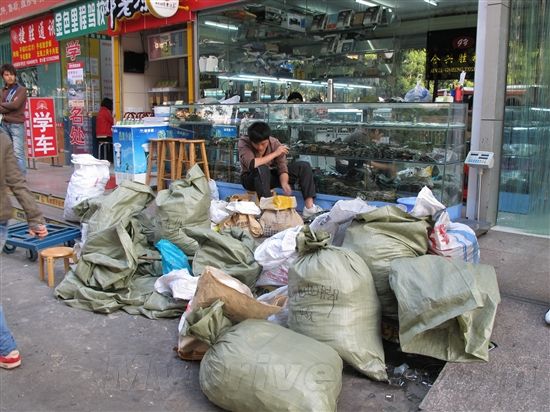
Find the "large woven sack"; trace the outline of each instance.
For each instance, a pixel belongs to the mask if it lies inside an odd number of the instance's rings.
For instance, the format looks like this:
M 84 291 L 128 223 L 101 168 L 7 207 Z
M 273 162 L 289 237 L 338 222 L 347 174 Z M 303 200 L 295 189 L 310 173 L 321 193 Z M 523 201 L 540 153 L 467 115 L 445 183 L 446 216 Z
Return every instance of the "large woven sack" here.
M 365 260 L 371 272 L 382 307 L 382 315 L 397 318 L 397 303 L 394 294 L 390 288 L 388 279 L 390 271 L 390 264 L 393 259 L 405 257 L 415 257 L 426 254 L 428 247 L 428 230 L 430 226 L 426 218 L 421 219 L 414 217 L 395 206 L 386 206 L 367 213 L 358 215 L 346 231 L 342 247 L 354 251 Z
M 185 229 L 191 227 L 210 227 L 209 209 L 210 205 L 210 190 L 208 181 L 199 166 L 195 164 L 187 173 L 185 179 L 173 181 L 168 189 L 159 191 L 155 200 L 157 207 L 157 216 L 159 227 L 158 239 L 167 239 L 184 251 L 186 255 L 192 256 L 198 248 L 198 242 L 187 234 Z
M 490 338 L 500 297 L 495 270 L 489 265 L 465 263 L 459 260 L 430 255 L 414 258 L 396 259 L 391 264 L 390 284 L 396 295 L 399 306 L 399 327 L 400 345 L 403 352 L 415 353 L 449 361 L 463 362 L 480 361 L 487 361 Z
M 293 330 L 327 344 L 336 350 L 342 358 L 356 369 L 374 380 L 387 380 L 381 334 L 381 310 L 371 274 L 365 262 L 354 252 L 330 245 L 330 235 L 326 232 L 312 232 L 309 226 L 305 226 L 297 239 L 297 247 L 299 256 L 289 270 L 289 327 Z
M 327 345 L 265 320 L 248 320 L 232 326 L 229 320 L 222 315 L 221 302 L 216 302 L 212 307 L 191 312 L 188 318 L 190 323 L 189 332 L 212 345 L 201 361 L 199 376 L 201 389 L 209 400 L 225 410 L 244 412 L 257 412 L 261 411 L 280 412 L 294 411 L 299 412 L 331 412 L 336 410 L 337 401 L 342 385 L 342 361 L 336 352 Z

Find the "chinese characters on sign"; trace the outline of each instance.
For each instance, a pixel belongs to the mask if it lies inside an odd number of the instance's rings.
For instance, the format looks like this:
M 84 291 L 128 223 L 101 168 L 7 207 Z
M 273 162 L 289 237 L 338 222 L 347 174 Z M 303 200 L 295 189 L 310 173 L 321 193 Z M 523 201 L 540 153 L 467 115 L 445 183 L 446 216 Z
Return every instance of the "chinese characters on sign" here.
M 109 17 L 109 25 L 111 30 L 114 30 L 116 28 L 116 24 L 118 20 L 127 19 L 131 19 L 137 14 L 144 14 L 149 12 L 147 5 L 145 0 L 136 0 L 132 1 L 124 0 L 107 0 L 108 4 L 107 8 L 107 12 Z
M 54 157 L 58 155 L 57 150 L 56 131 L 54 118 L 55 114 L 54 102 L 53 98 L 29 98 L 26 114 L 27 132 L 27 141 L 28 155 L 30 158 L 49 157 Z
M 476 62 L 475 48 L 476 28 L 465 29 L 434 31 L 428 32 L 427 45 L 426 68 L 426 78 L 430 80 L 454 80 L 458 79 L 462 71 L 466 72 L 470 80 L 473 80 L 475 69 L 475 60 Z
M 55 33 L 58 40 L 72 38 L 82 36 L 86 34 L 99 32 L 107 29 L 108 0 L 92 0 L 75 5 L 59 11 L 55 13 Z
M 70 107 L 69 119 L 71 122 L 71 127 L 69 135 L 71 145 L 82 146 L 86 144 L 85 137 L 84 124 L 83 107 L 79 107 L 75 105 Z
M 10 31 L 12 54 L 12 64 L 17 68 L 21 68 L 39 65 L 59 61 L 59 46 L 54 33 L 54 21 L 52 16 L 47 16 L 21 24 L 12 26 Z

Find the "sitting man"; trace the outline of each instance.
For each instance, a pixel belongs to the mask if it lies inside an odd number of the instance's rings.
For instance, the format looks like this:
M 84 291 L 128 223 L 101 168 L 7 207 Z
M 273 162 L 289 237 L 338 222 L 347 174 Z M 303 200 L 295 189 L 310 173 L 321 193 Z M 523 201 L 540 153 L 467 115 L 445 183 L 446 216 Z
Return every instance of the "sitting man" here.
M 316 195 L 312 169 L 309 163 L 302 161 L 296 161 L 288 165 L 286 157 L 290 149 L 285 145 L 281 144 L 279 140 L 271 136 L 271 129 L 267 123 L 259 121 L 252 124 L 248 129 L 248 137 L 240 137 L 238 144 L 238 150 L 241 167 L 241 183 L 245 189 L 256 192 L 259 197 L 271 197 L 271 189 L 280 186 L 285 195 L 291 195 L 291 187 L 295 182 L 299 183 L 304 199 L 304 205 L 303 216 L 307 218 L 323 210 L 313 202 Z

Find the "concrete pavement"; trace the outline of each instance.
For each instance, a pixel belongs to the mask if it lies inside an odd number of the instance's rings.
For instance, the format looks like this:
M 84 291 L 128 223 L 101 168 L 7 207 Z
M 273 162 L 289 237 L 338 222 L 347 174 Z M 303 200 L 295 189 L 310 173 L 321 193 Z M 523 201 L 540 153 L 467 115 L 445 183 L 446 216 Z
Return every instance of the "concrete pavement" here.
M 219 410 L 205 398 L 200 389 L 198 379 L 198 363 L 181 361 L 172 349 L 177 343 L 177 319 L 150 320 L 140 316 L 132 316 L 121 311 L 107 316 L 71 308 L 53 297 L 52 289 L 38 279 L 37 264 L 27 260 L 23 250 L 18 249 L 13 255 L 0 254 L 0 296 L 8 322 L 16 338 L 23 357 L 22 367 L 11 371 L 0 370 L 0 411 L 212 411 Z M 532 411 L 545 410 L 549 403 L 550 327 L 544 324 L 543 316 L 550 304 L 549 240 L 492 231 L 480 238 L 482 261 L 496 266 L 503 298 L 498 310 L 493 339 L 499 346 L 491 352 L 489 364 L 447 364 L 437 381 L 426 396 L 427 387 L 413 384 L 402 387 L 373 382 L 348 369 L 344 375 L 344 385 L 338 405 L 340 411 L 361 411 L 365 410 L 406 411 L 417 410 L 419 406 L 428 411 Z M 56 265 L 56 284 L 63 275 L 62 263 Z

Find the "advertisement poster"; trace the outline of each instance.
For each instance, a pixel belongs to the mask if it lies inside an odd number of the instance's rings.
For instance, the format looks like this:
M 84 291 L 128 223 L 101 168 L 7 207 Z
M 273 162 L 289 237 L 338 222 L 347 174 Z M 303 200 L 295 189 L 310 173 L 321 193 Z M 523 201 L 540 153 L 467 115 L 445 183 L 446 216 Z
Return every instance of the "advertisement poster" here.
M 54 157 L 58 155 L 55 122 L 55 107 L 53 98 L 37 97 L 32 97 L 27 100 L 26 121 L 28 158 Z
M 68 83 L 72 85 L 81 84 L 85 83 L 84 82 L 84 66 L 83 62 L 75 62 L 73 63 L 68 63 L 67 76 Z M 71 91 L 69 89 L 69 94 Z
M 20 24 L 12 26 L 10 30 L 10 34 L 12 54 L 12 64 L 17 68 L 22 68 L 56 62 L 60 61 L 59 50 L 59 45 L 54 33 L 54 21 L 52 16 L 45 16 L 38 19 L 33 20 Z
M 100 40 L 100 57 L 101 79 L 101 96 L 113 98 L 113 84 L 112 61 L 112 48 L 111 41 L 105 40 Z

